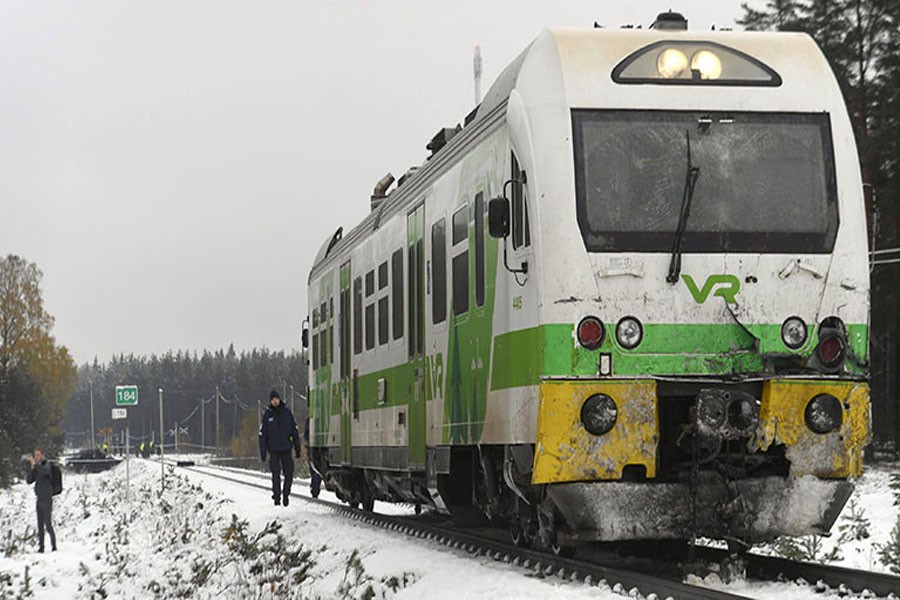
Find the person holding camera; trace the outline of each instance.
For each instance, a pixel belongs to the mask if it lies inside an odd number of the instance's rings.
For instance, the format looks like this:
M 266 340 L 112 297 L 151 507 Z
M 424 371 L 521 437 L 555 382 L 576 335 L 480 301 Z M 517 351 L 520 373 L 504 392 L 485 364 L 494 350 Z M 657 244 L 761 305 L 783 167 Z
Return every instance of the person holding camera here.
M 26 479 L 27 483 L 34 484 L 34 489 L 37 499 L 36 503 L 39 540 L 39 552 L 43 553 L 45 549 L 45 530 L 49 534 L 52 550 L 57 551 L 56 538 L 52 523 L 53 487 L 51 465 L 44 456 L 40 448 L 36 448 L 33 455 L 29 455 L 24 458 L 30 466 Z
M 272 497 L 276 506 L 282 503 L 288 507 L 294 471 L 294 464 L 291 454 L 292 447 L 297 458 L 301 455 L 300 437 L 294 417 L 290 410 L 283 404 L 277 391 L 273 390 L 270 394 L 270 405 L 262 418 L 259 434 L 259 448 L 261 459 L 265 463 L 267 452 L 269 456 L 269 467 L 272 474 Z M 283 472 L 284 478 L 283 489 L 280 480 L 280 476 Z

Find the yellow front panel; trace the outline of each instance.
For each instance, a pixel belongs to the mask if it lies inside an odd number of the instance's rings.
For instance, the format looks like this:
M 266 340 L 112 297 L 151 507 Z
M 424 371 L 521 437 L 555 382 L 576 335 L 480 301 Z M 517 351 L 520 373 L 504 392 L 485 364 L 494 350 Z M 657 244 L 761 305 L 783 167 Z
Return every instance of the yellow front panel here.
M 546 381 L 540 384 L 540 400 L 537 439 L 532 482 L 536 484 L 581 481 L 620 479 L 625 465 L 644 465 L 648 479 L 655 477 L 658 436 L 658 419 L 656 393 L 656 383 L 652 381 L 605 381 L 601 382 L 557 381 Z M 616 425 L 607 433 L 598 437 L 588 433 L 582 424 L 580 414 L 583 403 L 589 396 L 602 392 L 615 400 L 618 411 Z
M 786 455 L 791 464 L 791 475 L 797 477 L 809 474 L 825 478 L 842 478 L 861 475 L 863 450 L 868 440 L 870 428 L 870 410 L 868 385 L 860 382 L 830 382 L 775 380 L 765 383 L 760 411 L 759 448 L 765 450 L 774 444 L 785 444 Z M 829 394 L 837 398 L 843 406 L 843 419 L 841 428 L 831 433 L 818 434 L 810 430 L 805 421 L 805 410 L 809 401 L 818 394 Z

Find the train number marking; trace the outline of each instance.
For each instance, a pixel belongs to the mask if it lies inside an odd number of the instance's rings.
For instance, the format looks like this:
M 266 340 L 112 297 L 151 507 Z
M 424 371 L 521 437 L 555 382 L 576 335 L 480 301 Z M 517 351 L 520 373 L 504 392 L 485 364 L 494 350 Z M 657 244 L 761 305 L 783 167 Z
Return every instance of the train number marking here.
M 690 275 L 683 274 L 682 278 L 695 301 L 699 304 L 703 304 L 709 297 L 713 289 L 716 288 L 712 295 L 721 297 L 729 304 L 737 304 L 735 297 L 740 290 L 740 281 L 736 276 L 729 274 L 718 274 L 710 275 L 701 289 L 699 289 Z

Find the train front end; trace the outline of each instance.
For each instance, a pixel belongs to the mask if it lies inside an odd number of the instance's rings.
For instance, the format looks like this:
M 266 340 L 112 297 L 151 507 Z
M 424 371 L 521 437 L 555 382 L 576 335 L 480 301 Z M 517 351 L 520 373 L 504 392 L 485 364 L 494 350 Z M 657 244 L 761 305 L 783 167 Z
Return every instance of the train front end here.
M 816 44 L 806 35 L 658 30 L 548 31 L 534 43 L 517 83 L 510 111 L 526 116 L 511 121 L 511 136 L 528 164 L 537 251 L 532 276 L 539 279 L 541 375 L 531 483 L 545 490 L 539 521 L 553 521 L 557 540 L 681 539 L 701 536 L 757 542 L 780 536 L 828 532 L 852 490 L 852 479 L 862 473 L 862 453 L 869 436 L 868 345 L 869 286 L 864 201 L 853 133 L 836 80 Z

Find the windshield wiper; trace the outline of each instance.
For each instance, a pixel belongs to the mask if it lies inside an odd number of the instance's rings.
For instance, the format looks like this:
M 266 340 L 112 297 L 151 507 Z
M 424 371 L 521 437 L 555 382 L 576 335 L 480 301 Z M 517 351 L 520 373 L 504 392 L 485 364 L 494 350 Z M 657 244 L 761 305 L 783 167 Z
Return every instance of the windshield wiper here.
M 692 165 L 690 139 L 689 131 L 686 129 L 687 151 L 687 171 L 678 224 L 675 235 L 669 269 L 666 279 L 668 283 L 673 284 L 678 281 L 681 270 L 681 263 L 682 245 L 695 187 L 699 174 L 700 168 Z

